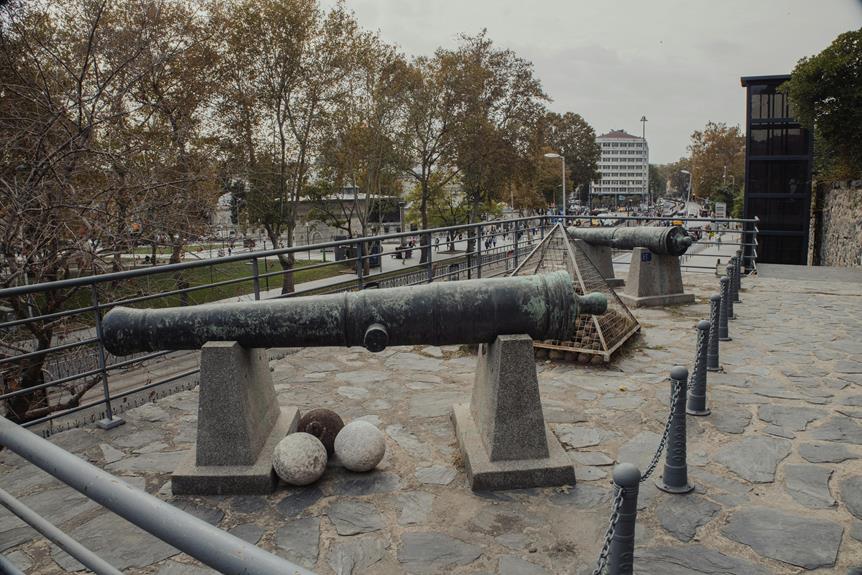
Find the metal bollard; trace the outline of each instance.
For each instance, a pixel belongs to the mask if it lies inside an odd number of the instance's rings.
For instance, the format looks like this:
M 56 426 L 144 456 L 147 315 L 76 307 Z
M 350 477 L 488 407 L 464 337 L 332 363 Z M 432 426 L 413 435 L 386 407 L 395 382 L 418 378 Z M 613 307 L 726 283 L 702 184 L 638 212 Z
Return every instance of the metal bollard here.
M 710 297 L 710 317 L 709 321 L 710 325 L 707 358 L 707 371 L 720 371 L 719 354 L 719 319 L 721 303 L 721 298 L 720 294 L 715 294 Z
M 703 416 L 710 414 L 710 409 L 706 406 L 707 380 L 707 361 L 710 326 L 710 321 L 703 320 L 698 323 L 697 328 L 698 332 L 696 357 L 692 374 L 692 382 L 691 389 L 689 390 L 686 413 L 690 415 Z
M 737 250 L 736 253 L 737 260 L 736 265 L 737 293 L 741 290 L 742 266 L 742 261 L 743 259 L 742 254 L 742 250 Z M 737 296 L 737 301 L 740 301 L 738 297 Z
M 635 465 L 628 463 L 620 463 L 613 469 L 613 482 L 622 492 L 622 498 L 618 512 L 619 516 L 613 534 L 608 559 L 608 574 L 613 575 L 631 575 L 633 571 L 636 520 L 637 514 L 637 502 L 641 473 Z
M 728 323 L 728 309 L 730 296 L 729 295 L 729 278 L 725 277 L 720 278 L 721 291 L 721 301 L 719 319 L 719 341 L 730 341 L 733 339 L 729 336 Z
M 727 314 L 728 320 L 732 320 L 736 319 L 734 311 L 734 304 L 733 289 L 734 281 L 733 273 L 734 267 L 732 263 L 728 263 L 725 270 L 728 281 L 728 312 Z
M 682 366 L 675 366 L 670 373 L 672 406 L 671 425 L 666 448 L 666 457 L 663 474 L 661 478 L 656 479 L 655 484 L 661 490 L 669 493 L 680 494 L 691 492 L 695 487 L 688 482 L 686 456 L 686 412 L 685 407 L 688 370 Z
M 729 285 L 733 291 L 733 303 L 742 303 L 742 301 L 739 297 L 739 256 L 734 256 L 729 260 L 733 265 L 733 278 Z

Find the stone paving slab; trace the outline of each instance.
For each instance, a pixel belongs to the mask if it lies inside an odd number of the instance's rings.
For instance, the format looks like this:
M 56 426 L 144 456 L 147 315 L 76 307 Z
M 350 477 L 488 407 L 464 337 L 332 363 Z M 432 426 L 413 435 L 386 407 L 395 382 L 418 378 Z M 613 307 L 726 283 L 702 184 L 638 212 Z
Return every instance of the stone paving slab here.
M 281 487 L 270 496 L 180 497 L 171 495 L 169 475 L 177 461 L 192 448 L 197 410 L 197 391 L 185 391 L 127 412 L 128 424 L 110 431 L 86 428 L 59 433 L 51 441 L 224 529 L 322 573 L 591 574 L 607 522 L 612 492 L 607 476 L 614 461 L 631 461 L 644 469 L 652 456 L 667 414 L 669 368 L 676 363 L 692 366 L 696 322 L 708 314 L 707 298 L 718 285 L 710 274 L 687 274 L 685 290 L 697 296 L 694 305 L 634 311 L 644 328 L 607 368 L 542 361 L 537 367 L 545 414 L 552 430 L 565 445 L 579 480 L 575 486 L 485 493 L 470 492 L 449 415 L 450 405 L 469 400 L 476 357 L 471 350 L 452 347 L 391 348 L 375 355 L 360 349 L 303 349 L 271 362 L 280 404 L 334 409 L 347 421 L 364 418 L 386 433 L 387 454 L 375 472 L 351 474 L 332 461 L 320 483 L 302 488 Z M 862 284 L 845 282 L 809 281 L 747 277 L 730 331 L 734 341 L 721 344 L 722 372 L 708 375 L 711 416 L 688 418 L 689 476 L 696 489 L 686 497 L 658 492 L 651 480 L 641 484 L 635 572 L 642 575 L 847 573 L 862 564 L 862 338 Z M 197 575 L 213 572 L 74 494 L 12 453 L 0 453 L 0 484 L 132 574 Z M 78 567 L 74 562 L 4 511 L 0 515 L 0 539 L 6 556 L 27 572 L 50 575 Z

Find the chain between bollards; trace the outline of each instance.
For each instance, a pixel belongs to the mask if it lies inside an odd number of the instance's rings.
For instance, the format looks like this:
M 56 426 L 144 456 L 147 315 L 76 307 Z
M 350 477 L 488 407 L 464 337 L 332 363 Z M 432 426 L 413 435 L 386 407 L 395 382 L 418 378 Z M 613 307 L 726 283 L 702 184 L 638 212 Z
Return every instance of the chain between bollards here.
M 705 416 L 710 414 L 710 409 L 706 406 L 707 380 L 707 362 L 709 339 L 709 334 L 711 325 L 709 321 L 703 320 L 697 324 L 698 335 L 697 338 L 697 347 L 694 367 L 692 372 L 686 411 L 689 415 Z
M 613 481 L 615 492 L 608 528 L 605 533 L 604 542 L 592 575 L 631 575 L 633 571 L 635 532 L 637 509 L 637 500 L 641 476 L 637 467 L 629 463 L 620 463 L 613 470 Z
M 719 317 L 719 341 L 731 341 L 728 328 L 728 309 L 730 296 L 729 289 L 729 278 L 725 276 L 720 279 L 721 303 Z
M 710 298 L 710 325 L 707 358 L 707 371 L 720 371 L 719 354 L 719 320 L 721 301 L 721 296 L 718 294 L 713 294 Z
M 685 396 L 684 392 L 680 389 L 673 388 L 670 401 L 670 408 L 661 439 L 658 445 L 656 452 L 647 468 L 640 478 L 640 482 L 646 481 L 651 475 L 657 466 L 659 462 L 667 441 L 671 428 L 674 412 L 674 407 L 680 394 Z
M 694 488 L 688 481 L 686 455 L 686 431 L 685 390 L 688 380 L 688 370 L 682 366 L 676 366 L 671 371 L 670 377 L 672 389 L 671 428 L 668 440 L 664 470 L 661 478 L 655 481 L 656 486 L 661 490 L 669 493 L 682 494 L 691 492 Z

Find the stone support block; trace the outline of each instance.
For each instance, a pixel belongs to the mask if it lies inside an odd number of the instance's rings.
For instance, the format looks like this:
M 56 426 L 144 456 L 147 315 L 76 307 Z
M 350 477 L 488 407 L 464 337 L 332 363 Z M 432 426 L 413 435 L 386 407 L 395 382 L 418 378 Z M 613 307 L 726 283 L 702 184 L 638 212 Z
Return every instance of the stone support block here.
M 577 239 L 572 239 L 575 244 L 590 260 L 597 269 L 609 287 L 615 288 L 624 286 L 625 282 L 622 278 L 616 278 L 613 266 L 612 252 L 612 248 L 608 246 L 600 246 L 590 244 L 583 240 Z
M 531 338 L 526 335 L 506 335 L 497 337 L 493 343 L 481 345 L 473 391 L 470 404 L 460 404 L 453 407 L 452 416 L 471 487 L 475 490 L 496 490 L 575 484 L 574 468 L 563 448 L 544 421 Z
M 685 294 L 683 286 L 679 258 L 678 256 L 656 254 L 645 248 L 633 248 L 631 262 L 624 292 L 618 294 L 625 304 L 631 307 L 643 307 L 687 304 L 694 302 L 694 294 Z
M 236 494 L 265 494 L 273 491 L 278 481 L 272 469 L 272 452 L 279 440 L 297 428 L 299 414 L 297 408 L 280 408 L 271 378 L 267 349 L 244 349 L 236 341 L 207 342 L 201 349 L 201 363 L 197 439 L 192 453 L 178 466 L 172 477 L 173 494 L 217 495 Z

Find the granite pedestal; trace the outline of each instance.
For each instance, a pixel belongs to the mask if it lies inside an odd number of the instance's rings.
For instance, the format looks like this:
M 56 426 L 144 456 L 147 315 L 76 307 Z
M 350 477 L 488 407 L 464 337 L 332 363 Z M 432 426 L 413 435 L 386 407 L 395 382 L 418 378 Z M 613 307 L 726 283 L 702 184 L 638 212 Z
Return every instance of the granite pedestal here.
M 526 335 L 500 335 L 493 343 L 480 345 L 476 375 L 470 404 L 458 404 L 453 407 L 452 416 L 471 488 L 475 490 L 499 490 L 521 488 L 555 486 L 575 483 L 574 468 L 560 443 L 544 421 L 535 366 L 532 339 Z
M 572 239 L 576 246 L 584 253 L 597 269 L 609 287 L 622 287 L 625 283 L 622 278 L 616 278 L 614 272 L 612 254 L 612 248 L 608 246 L 600 246 L 590 244 L 583 240 L 577 239 Z
M 656 254 L 645 248 L 633 248 L 630 266 L 625 289 L 618 294 L 624 303 L 630 307 L 643 307 L 687 304 L 694 302 L 694 295 L 684 293 L 679 256 Z
M 244 349 L 237 342 L 207 342 L 201 349 L 201 361 L 197 437 L 193 451 L 177 468 L 171 478 L 173 494 L 186 495 L 217 495 L 268 494 L 274 490 L 278 480 L 272 468 L 272 455 L 275 445 L 286 435 L 296 429 L 299 419 L 298 409 L 291 407 L 279 407 L 270 372 L 267 349 Z

